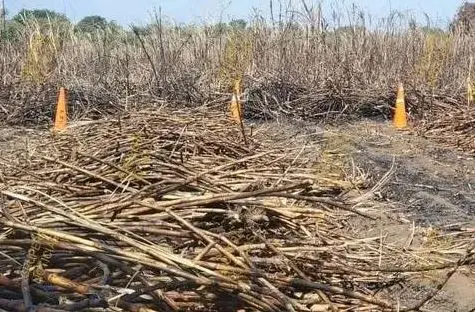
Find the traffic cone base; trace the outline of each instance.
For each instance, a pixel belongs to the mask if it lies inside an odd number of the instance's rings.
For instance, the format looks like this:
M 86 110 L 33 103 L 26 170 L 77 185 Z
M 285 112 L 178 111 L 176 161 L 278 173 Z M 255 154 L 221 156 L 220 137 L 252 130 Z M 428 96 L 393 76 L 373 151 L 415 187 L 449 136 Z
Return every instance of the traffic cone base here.
M 62 87 L 60 90 L 58 99 L 57 104 L 55 117 L 54 128 L 55 131 L 61 131 L 66 129 L 67 121 L 67 110 L 66 89 Z
M 399 85 L 397 93 L 397 97 L 396 101 L 394 117 L 393 122 L 394 126 L 398 129 L 403 129 L 407 127 L 407 116 L 406 112 L 404 94 L 404 90 L 402 85 Z

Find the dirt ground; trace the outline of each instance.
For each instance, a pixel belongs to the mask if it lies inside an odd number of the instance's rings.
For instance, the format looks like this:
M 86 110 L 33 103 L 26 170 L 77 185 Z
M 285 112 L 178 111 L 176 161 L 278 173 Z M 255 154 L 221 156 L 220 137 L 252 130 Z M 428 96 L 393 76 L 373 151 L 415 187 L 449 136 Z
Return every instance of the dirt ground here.
M 339 180 L 343 177 L 355 184 L 368 180 L 373 185 L 378 183 L 389 171 L 393 173 L 380 189 L 375 190 L 371 203 L 368 207 L 381 206 L 393 218 L 384 223 L 384 227 L 381 231 L 381 223 L 355 223 L 351 225 L 352 234 L 369 237 L 380 234 L 384 230 L 385 238 L 397 244 L 414 245 L 426 243 L 429 231 L 442 231 L 450 234 L 450 231 L 466 231 L 475 240 L 475 155 L 470 155 L 411 134 L 407 132 L 396 131 L 387 122 L 361 121 L 356 123 L 334 126 L 323 126 L 307 123 L 273 123 L 254 125 L 257 134 L 262 128 L 271 129 L 284 141 L 300 136 L 302 141 L 321 141 L 321 149 L 316 156 L 319 164 L 316 169 L 321 171 L 323 180 L 329 183 Z M 466 312 L 475 311 L 475 266 L 461 268 L 447 283 L 437 297 L 424 306 L 424 311 L 450 312 Z M 0 129 L 0 163 L 7 161 L 9 151 L 13 149 L 28 149 L 30 140 L 37 136 L 48 135 L 48 132 L 22 129 Z M 399 298 L 421 296 L 430 289 L 433 280 L 425 278 L 411 289 L 392 289 Z
M 452 231 L 465 231 L 473 234 L 468 237 L 475 240 L 475 155 L 470 155 L 411 134 L 393 129 L 390 124 L 386 123 L 368 121 L 336 127 L 327 127 L 324 136 L 327 141 L 327 147 L 339 153 L 361 168 L 374 183 L 379 180 L 393 167 L 393 174 L 389 181 L 377 192 L 374 200 L 378 202 L 400 222 L 387 221 L 382 231 L 388 240 L 403 245 L 412 239 L 412 246 L 427 243 L 431 231 L 445 234 L 448 238 Z M 475 266 L 462 268 L 452 276 L 438 295 L 424 306 L 424 311 L 457 312 L 475 311 Z M 443 272 L 439 272 L 433 277 L 424 276 L 411 290 L 392 288 L 394 295 L 399 296 L 403 302 L 405 297 L 417 298 L 428 292 L 436 281 L 444 278 Z M 378 223 L 358 225 L 355 231 L 366 237 L 382 234 Z
M 303 143 L 321 141 L 321 149 L 318 153 L 316 170 L 320 171 L 323 180 L 318 183 L 346 180 L 353 181 L 355 185 L 363 180 L 371 186 L 377 184 L 388 172 L 392 172 L 388 180 L 378 189 L 367 205 L 369 213 L 378 213 L 374 207 L 380 207 L 389 218 L 382 225 L 380 221 L 373 222 L 357 218 L 344 230 L 361 237 L 371 237 L 383 235 L 388 243 L 408 248 L 424 246 L 434 240 L 442 245 L 444 237 L 449 237 L 454 233 L 467 232 L 470 240 L 475 240 L 475 155 L 467 154 L 412 134 L 411 131 L 396 131 L 389 122 L 371 121 L 362 121 L 335 126 L 319 125 L 305 122 L 299 123 L 283 121 L 278 123 L 265 125 L 265 129 L 272 128 L 285 140 L 298 136 Z M 420 311 L 447 312 L 475 312 L 475 266 L 467 268 L 461 268 L 449 280 L 436 297 L 428 302 Z M 392 287 L 389 291 L 403 303 L 409 306 L 417 299 L 432 291 L 445 276 L 445 272 L 438 271 L 423 275 L 410 287 L 404 288 Z M 360 211 L 367 207 L 359 206 Z
M 348 150 L 345 154 L 353 157 L 358 164 L 375 179 L 381 178 L 391 167 L 394 160 L 395 170 L 394 175 L 388 185 L 380 195 L 380 200 L 395 202 L 408 219 L 412 220 L 421 225 L 438 227 L 461 226 L 475 228 L 475 155 L 465 154 L 449 147 L 444 147 L 434 142 L 408 133 L 394 130 L 389 123 L 363 122 L 336 129 L 331 129 L 327 132 L 328 140 L 339 140 L 343 142 L 342 146 Z

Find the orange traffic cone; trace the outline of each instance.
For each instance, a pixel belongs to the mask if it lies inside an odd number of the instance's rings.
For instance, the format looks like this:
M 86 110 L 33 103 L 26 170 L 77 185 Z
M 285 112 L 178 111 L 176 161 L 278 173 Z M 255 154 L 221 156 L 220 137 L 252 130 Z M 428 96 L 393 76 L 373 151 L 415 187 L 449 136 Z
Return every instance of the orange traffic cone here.
M 470 80 L 470 78 L 468 78 L 467 81 L 467 102 L 469 107 L 473 102 L 474 100 L 474 93 L 473 86 Z
M 233 94 L 230 106 L 231 118 L 231 119 L 237 123 L 240 123 L 241 119 L 241 105 L 236 95 L 237 94 Z
M 407 116 L 405 106 L 405 100 L 404 89 L 402 84 L 399 84 L 397 92 L 397 95 L 395 111 L 393 122 L 394 126 L 399 129 L 402 129 L 407 127 Z
M 54 130 L 57 131 L 65 130 L 66 129 L 67 119 L 67 108 L 66 89 L 62 87 L 60 89 L 57 105 L 55 119 L 54 126 Z
M 239 78 L 235 80 L 233 94 L 230 106 L 231 118 L 237 123 L 241 123 L 242 119 L 242 106 L 240 100 L 240 85 L 241 79 Z
M 237 79 L 236 80 L 234 86 L 234 91 L 238 98 L 239 98 L 241 93 L 240 91 L 240 87 L 241 79 L 239 78 Z

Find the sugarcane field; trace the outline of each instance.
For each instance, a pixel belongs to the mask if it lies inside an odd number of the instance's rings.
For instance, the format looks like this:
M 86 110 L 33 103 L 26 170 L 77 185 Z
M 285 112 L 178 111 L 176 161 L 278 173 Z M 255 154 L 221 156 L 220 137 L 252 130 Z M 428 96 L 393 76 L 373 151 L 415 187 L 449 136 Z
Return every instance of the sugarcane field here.
M 37 1 L 33 3 L 3 0 L 0 7 L 0 312 L 113 311 L 191 311 L 280 312 L 370 311 L 475 312 L 475 77 L 475 2 L 420 1 L 420 6 L 443 14 L 444 22 L 432 20 L 428 13 L 412 14 L 405 9 L 421 8 L 403 1 L 394 7 L 371 0 L 351 3 L 304 0 L 232 1 L 126 1 Z M 214 18 L 193 20 L 183 17 L 213 9 Z M 387 14 L 379 16 L 375 8 L 382 6 Z M 142 25 L 132 18 L 138 16 L 145 18 Z

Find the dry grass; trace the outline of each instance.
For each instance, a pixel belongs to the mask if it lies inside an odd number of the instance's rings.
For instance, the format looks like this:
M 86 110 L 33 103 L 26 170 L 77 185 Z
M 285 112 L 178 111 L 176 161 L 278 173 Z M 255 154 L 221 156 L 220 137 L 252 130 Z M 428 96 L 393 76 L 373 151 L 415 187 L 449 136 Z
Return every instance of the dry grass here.
M 59 85 L 68 87 L 74 100 L 71 107 L 74 117 L 86 117 L 92 114 L 134 108 L 151 99 L 159 99 L 195 107 L 205 103 L 218 103 L 221 109 L 225 109 L 234 79 L 243 78 L 246 117 L 273 118 L 284 116 L 309 119 L 372 116 L 390 116 L 396 86 L 399 81 L 403 82 L 408 95 L 408 109 L 415 122 L 434 120 L 441 110 L 434 110 L 434 103 L 440 103 L 450 110 L 474 110 L 467 107 L 466 96 L 467 79 L 471 73 L 470 60 L 473 53 L 473 35 L 457 31 L 450 32 L 414 26 L 413 19 L 396 12 L 381 21 L 373 22 L 370 16 L 354 8 L 347 13 L 334 13 L 332 22 L 324 22 L 319 7 L 302 9 L 290 8 L 282 12 L 278 21 L 255 16 L 246 28 L 225 28 L 214 25 L 188 26 L 176 26 L 165 22 L 159 15 L 146 31 L 108 30 L 94 34 L 78 34 L 73 28 L 30 20 L 15 39 L 1 44 L 0 75 L 3 80 L 0 118 L 15 123 L 43 123 L 52 117 L 51 106 Z
M 358 238 L 343 230 L 350 217 L 378 223 L 381 213 L 362 211 L 354 206 L 365 198 L 347 195 L 347 187 L 319 182 L 322 173 L 315 172 L 315 142 L 310 142 L 303 151 L 299 139 L 279 141 L 261 132 L 259 140 L 249 135 L 249 147 L 242 144 L 239 131 L 221 114 L 207 110 L 170 111 L 163 108 L 131 114 L 126 118 L 106 120 L 77 126 L 60 136 L 45 137 L 0 159 L 2 170 L 0 185 L 2 211 L 0 216 L 1 276 L 0 308 L 12 311 L 24 311 L 37 306 L 39 311 L 67 310 L 74 311 L 103 307 L 107 311 L 209 311 L 237 310 L 262 311 L 324 311 L 352 309 L 366 309 L 370 311 L 410 311 L 422 306 L 437 293 L 438 282 L 428 295 L 413 297 L 417 301 L 400 303 L 388 294 L 392 284 L 405 284 L 426 271 L 446 271 L 451 275 L 460 267 L 474 263 L 470 236 L 461 232 L 451 241 L 429 246 L 403 248 L 385 241 L 379 236 Z
M 407 84 L 421 89 L 436 88 L 455 94 L 464 87 L 468 72 L 469 58 L 472 52 L 471 37 L 460 33 L 440 33 L 427 31 L 422 28 L 406 28 L 412 20 L 395 14 L 378 25 L 371 24 L 363 12 L 356 11 L 347 17 L 341 16 L 332 23 L 336 27 L 325 29 L 319 29 L 309 21 L 308 13 L 298 15 L 289 10 L 278 27 L 260 17 L 256 17 L 245 30 L 238 29 L 230 30 L 212 26 L 176 27 L 157 20 L 151 27 L 149 32 L 141 35 L 143 45 L 129 32 L 99 33 L 92 36 L 79 35 L 71 29 L 60 29 L 51 24 L 41 26 L 44 37 L 49 43 L 38 47 L 32 39 L 33 35 L 39 32 L 40 25 L 31 20 L 20 36 L 18 41 L 4 43 L 1 72 L 3 79 L 9 76 L 8 83 L 21 82 L 21 69 L 30 62 L 32 52 L 41 54 L 40 63 L 53 55 L 57 61 L 48 68 L 52 73 L 43 79 L 43 83 L 62 84 L 72 88 L 79 85 L 101 88 L 122 97 L 129 88 L 129 95 L 142 91 L 168 96 L 173 99 L 202 100 L 215 92 L 225 91 L 228 81 L 222 81 L 238 75 L 246 75 L 246 88 L 277 83 L 288 84 L 297 89 L 334 89 L 342 91 L 346 88 L 364 90 L 372 89 L 381 90 L 391 89 L 400 80 Z M 280 100 L 285 99 L 291 91 L 283 89 L 283 94 L 273 94 Z M 338 23 L 352 25 L 347 27 L 337 27 Z

